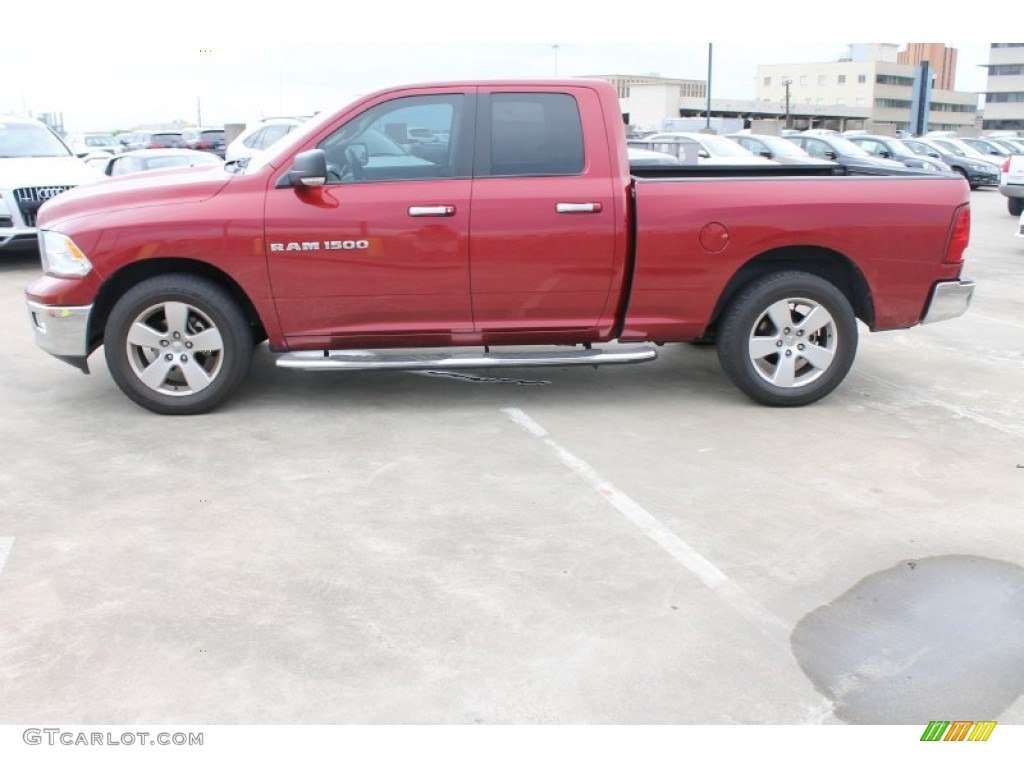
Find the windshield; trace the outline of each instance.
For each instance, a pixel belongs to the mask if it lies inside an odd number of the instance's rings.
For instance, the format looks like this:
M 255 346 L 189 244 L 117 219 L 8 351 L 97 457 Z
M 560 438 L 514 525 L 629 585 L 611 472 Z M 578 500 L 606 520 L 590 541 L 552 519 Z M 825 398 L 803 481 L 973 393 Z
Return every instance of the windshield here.
M 710 134 L 700 136 L 699 141 L 708 151 L 712 156 L 727 157 L 750 157 L 755 155 L 747 149 L 727 138 Z
M 967 152 L 958 146 L 949 142 L 950 141 L 936 139 L 933 143 L 941 147 L 946 151 L 956 156 L 961 157 L 967 156 Z
M 794 143 L 782 138 L 774 137 L 758 136 L 757 140 L 761 142 L 775 155 L 785 157 L 810 157 L 809 153 Z
M 86 146 L 106 147 L 107 146 L 116 146 L 116 142 L 112 136 L 86 136 L 84 142 Z
M 44 157 L 65 157 L 72 156 L 67 148 L 56 136 L 43 126 L 20 123 L 6 123 L 0 122 L 0 157 L 9 158 Z
M 828 141 L 840 155 L 858 157 L 870 157 L 869 153 L 853 142 L 841 137 L 833 136 L 829 136 Z
M 889 139 L 888 144 L 891 154 L 895 157 L 915 157 L 915 153 L 901 140 L 897 139 Z

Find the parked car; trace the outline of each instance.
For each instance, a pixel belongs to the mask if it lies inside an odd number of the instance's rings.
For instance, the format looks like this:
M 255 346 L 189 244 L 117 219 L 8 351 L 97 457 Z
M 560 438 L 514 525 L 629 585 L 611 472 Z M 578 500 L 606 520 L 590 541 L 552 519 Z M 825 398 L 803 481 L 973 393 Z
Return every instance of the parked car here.
M 726 136 L 755 155 L 786 165 L 828 164 L 835 165 L 832 161 L 821 158 L 811 157 L 805 150 L 781 136 L 776 136 L 747 133 L 743 134 L 731 134 Z
M 799 406 L 822 399 L 845 379 L 857 351 L 858 319 L 875 332 L 959 317 L 967 310 L 975 285 L 961 276 L 970 233 L 970 193 L 959 178 L 921 174 L 915 179 L 833 177 L 833 168 L 679 166 L 652 171 L 652 180 L 629 168 L 616 88 L 603 80 L 452 82 L 385 89 L 323 116 L 244 164 L 128 177 L 101 183 L 92 194 L 73 191 L 44 206 L 40 216 L 42 274 L 25 289 L 26 306 L 38 346 L 87 372 L 90 353 L 104 345 L 107 370 L 127 397 L 158 414 L 198 414 L 222 404 L 245 380 L 255 346 L 266 339 L 279 367 L 313 371 L 482 368 L 637 363 L 657 358 L 657 345 L 713 337 L 724 375 L 753 400 L 771 406 Z M 376 167 L 364 160 L 389 125 L 421 125 L 427 114 L 452 126 L 450 151 L 442 165 L 409 154 L 385 155 Z M 893 213 L 897 195 L 915 201 Z M 327 168 L 344 163 L 332 179 Z
M 786 136 L 785 140 L 795 143 L 815 158 L 835 161 L 846 168 L 847 173 L 862 175 L 920 175 L 922 170 L 907 167 L 901 162 L 872 155 L 851 140 L 837 135 L 819 134 L 804 134 Z
M 1001 172 L 999 186 L 1000 193 L 1006 197 L 1008 211 L 1011 215 L 1020 216 L 1024 211 L 1024 154 L 1016 154 L 1008 157 L 1004 162 Z
M 125 149 L 131 151 L 143 149 L 185 148 L 185 143 L 181 131 L 171 130 L 144 130 L 132 132 Z
M 77 134 L 71 134 L 65 137 L 65 142 L 79 158 L 84 157 L 90 153 L 101 152 L 109 154 L 116 154 L 123 151 L 123 147 L 114 136 L 108 133 L 81 133 Z
M 215 165 L 223 164 L 223 160 L 213 153 L 186 149 L 146 149 L 127 152 L 117 156 L 105 158 L 92 157 L 85 159 L 87 163 L 96 167 L 106 176 L 119 176 L 127 174 L 176 167 Z
M 917 168 L 928 172 L 945 173 L 953 173 L 952 168 L 938 158 L 925 157 L 914 153 L 899 139 L 882 135 L 866 134 L 859 134 L 846 137 L 852 142 L 856 144 L 873 156 L 894 160 L 912 168 Z
M 76 186 L 102 178 L 99 173 L 85 165 L 55 133 L 42 122 L 26 117 L 0 116 L 0 250 L 19 248 L 33 248 L 37 246 L 36 215 L 43 203 Z
M 1012 137 L 990 137 L 985 138 L 990 142 L 1002 147 L 1008 150 L 1010 154 L 1024 154 L 1024 139 Z
M 949 145 L 947 139 L 912 138 L 902 140 L 905 146 L 916 154 L 941 160 L 966 179 L 971 189 L 977 189 L 982 186 L 997 186 L 999 182 L 999 169 L 997 165 L 986 159 L 968 153 L 955 145 Z
M 666 153 L 627 146 L 627 154 L 631 168 L 658 166 L 677 166 L 681 164 L 677 157 Z
M 225 159 L 229 161 L 238 160 L 252 156 L 257 153 L 270 147 L 308 119 L 300 117 L 277 117 L 265 119 L 249 125 L 226 148 Z
M 959 139 L 990 159 L 994 160 L 1000 164 L 1013 152 L 991 140 L 979 137 L 964 137 Z
M 190 128 L 182 130 L 182 136 L 185 144 L 185 148 L 198 151 L 203 151 L 215 154 L 224 159 L 226 152 L 226 135 L 223 128 Z
M 690 132 L 664 132 L 650 135 L 644 139 L 628 141 L 628 146 L 672 155 L 681 161 L 712 165 L 775 165 L 773 161 L 759 156 L 723 136 Z

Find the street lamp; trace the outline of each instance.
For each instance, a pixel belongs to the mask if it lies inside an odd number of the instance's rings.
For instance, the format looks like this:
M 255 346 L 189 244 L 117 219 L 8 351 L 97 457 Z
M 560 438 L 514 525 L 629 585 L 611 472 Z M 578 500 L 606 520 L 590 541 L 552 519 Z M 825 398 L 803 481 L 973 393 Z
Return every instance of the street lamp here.
M 551 45 L 554 55 L 554 75 L 556 79 L 558 76 L 558 51 L 560 46 L 557 44 Z
M 787 129 L 791 127 L 790 122 L 790 87 L 793 81 L 790 79 L 784 79 L 782 83 L 785 89 L 785 124 Z

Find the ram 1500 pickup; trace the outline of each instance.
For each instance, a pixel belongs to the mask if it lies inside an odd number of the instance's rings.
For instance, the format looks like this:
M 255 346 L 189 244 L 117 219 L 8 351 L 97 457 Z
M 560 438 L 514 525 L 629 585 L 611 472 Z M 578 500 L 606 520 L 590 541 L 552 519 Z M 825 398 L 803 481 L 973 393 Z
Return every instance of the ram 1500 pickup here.
M 655 357 L 657 344 L 687 341 L 713 341 L 725 375 L 755 401 L 774 406 L 806 405 L 825 396 L 841 382 L 855 358 L 859 320 L 871 330 L 897 329 L 958 316 L 967 309 L 974 283 L 960 279 L 970 226 L 968 185 L 960 178 L 840 176 L 831 167 L 630 167 L 618 99 L 609 83 L 589 80 L 443 83 L 388 89 L 307 122 L 260 157 L 213 167 L 150 172 L 80 187 L 45 203 L 38 218 L 43 275 L 25 288 L 31 326 L 42 349 L 88 372 L 87 357 L 102 344 L 111 377 L 131 400 L 161 414 L 192 414 L 210 410 L 228 398 L 246 376 L 255 345 L 266 340 L 279 366 L 306 370 L 423 369 L 637 362 Z

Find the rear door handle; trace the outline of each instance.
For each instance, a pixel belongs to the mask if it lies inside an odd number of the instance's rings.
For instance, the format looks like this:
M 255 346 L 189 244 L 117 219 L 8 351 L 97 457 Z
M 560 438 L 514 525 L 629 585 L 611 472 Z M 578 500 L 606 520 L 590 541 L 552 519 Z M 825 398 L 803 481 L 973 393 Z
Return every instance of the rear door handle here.
M 556 212 L 561 213 L 599 213 L 602 209 L 602 203 L 556 203 Z
M 434 206 L 411 206 L 408 210 L 409 215 L 413 217 L 449 217 L 454 215 L 456 210 L 454 205 L 436 205 Z

